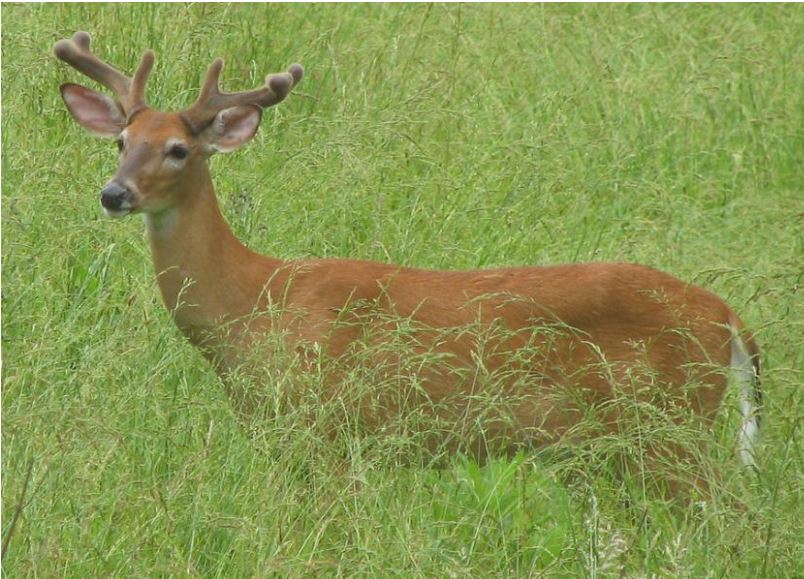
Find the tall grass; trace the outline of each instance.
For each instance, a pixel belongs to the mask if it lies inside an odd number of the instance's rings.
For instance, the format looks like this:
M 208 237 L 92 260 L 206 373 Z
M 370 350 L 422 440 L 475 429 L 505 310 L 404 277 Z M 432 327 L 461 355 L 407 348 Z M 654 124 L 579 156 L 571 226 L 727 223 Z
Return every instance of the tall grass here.
M 801 384 L 804 377 L 804 307 L 800 293 L 804 272 L 804 91 L 804 10 L 797 6 L 292 5 L 4 5 L 2 78 L 3 534 L 11 539 L 3 563 L 4 576 L 540 576 L 792 577 L 801 574 Z M 727 403 L 710 446 L 700 449 L 700 468 L 719 471 L 714 502 L 668 507 L 656 496 L 623 488 L 610 449 L 628 452 L 633 440 L 674 435 L 658 429 L 546 457 L 522 455 L 481 467 L 458 456 L 439 469 L 396 459 L 417 445 L 404 435 L 385 442 L 347 432 L 332 443 L 292 415 L 279 414 L 250 431 L 239 421 L 213 372 L 179 335 L 159 300 L 140 219 L 113 221 L 100 217 L 96 194 L 117 165 L 111 144 L 91 139 L 71 121 L 58 96 L 58 83 L 81 78 L 51 56 L 52 43 L 80 29 L 91 31 L 97 53 L 129 70 L 148 46 L 159 55 L 148 95 L 156 108 L 177 109 L 190 104 L 211 58 L 225 57 L 224 87 L 247 88 L 295 60 L 305 65 L 307 76 L 295 95 L 265 115 L 258 139 L 239 153 L 214 159 L 212 169 L 224 212 L 237 235 L 253 249 L 280 257 L 344 256 L 447 269 L 607 260 L 648 263 L 718 292 L 740 312 L 763 346 L 765 406 L 758 478 L 739 471 L 733 452 L 736 413 Z

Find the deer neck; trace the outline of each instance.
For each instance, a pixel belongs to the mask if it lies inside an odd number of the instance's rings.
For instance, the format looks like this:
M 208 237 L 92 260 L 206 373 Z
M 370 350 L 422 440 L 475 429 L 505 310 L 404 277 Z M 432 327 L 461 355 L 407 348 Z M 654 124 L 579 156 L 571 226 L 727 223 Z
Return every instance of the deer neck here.
M 266 286 L 282 262 L 252 252 L 235 237 L 221 214 L 208 170 L 205 164 L 197 179 L 183 186 L 187 188 L 176 196 L 180 201 L 174 206 L 160 213 L 146 215 L 146 223 L 151 245 L 156 276 L 163 300 L 179 328 L 197 345 L 207 339 L 203 336 L 219 326 L 249 316 L 266 296 Z

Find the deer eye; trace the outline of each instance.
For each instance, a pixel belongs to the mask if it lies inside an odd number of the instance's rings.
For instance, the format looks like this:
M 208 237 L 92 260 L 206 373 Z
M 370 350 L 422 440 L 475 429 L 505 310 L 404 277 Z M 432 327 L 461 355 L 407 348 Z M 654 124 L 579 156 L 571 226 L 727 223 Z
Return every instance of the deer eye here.
M 181 160 L 186 158 L 189 153 L 189 149 L 183 145 L 176 144 L 170 147 L 167 153 L 168 156 L 174 159 Z
M 119 153 L 123 151 L 125 145 L 123 137 L 119 137 L 116 141 L 116 145 L 118 149 Z

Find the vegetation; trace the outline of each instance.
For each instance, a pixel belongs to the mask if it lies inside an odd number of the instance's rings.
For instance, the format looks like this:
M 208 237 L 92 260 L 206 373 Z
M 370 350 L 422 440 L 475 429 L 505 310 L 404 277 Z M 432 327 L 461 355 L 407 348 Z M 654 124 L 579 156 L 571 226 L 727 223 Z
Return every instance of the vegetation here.
M 2 497 L 5 576 L 535 576 L 790 577 L 802 574 L 802 382 L 804 378 L 804 194 L 804 44 L 804 11 L 798 6 L 546 5 L 328 5 L 22 4 L 3 6 L 2 235 Z M 242 151 L 211 162 L 222 208 L 237 235 L 253 249 L 281 257 L 344 256 L 447 269 L 607 260 L 646 263 L 712 289 L 736 307 L 763 346 L 765 403 L 759 475 L 742 471 L 734 454 L 737 415 L 731 398 L 698 458 L 714 490 L 709 501 L 669 505 L 635 479 L 616 475 L 617 451 L 631 452 L 643 438 L 685 437 L 689 432 L 645 431 L 537 456 L 525 455 L 480 466 L 458 455 L 438 467 L 402 459 L 416 439 L 384 440 L 346 429 L 331 443 L 290 414 L 249 429 L 239 421 L 213 371 L 179 334 L 159 300 L 141 219 L 107 220 L 98 209 L 98 192 L 117 166 L 114 144 L 89 137 L 69 117 L 58 95 L 60 82 L 85 80 L 51 56 L 52 43 L 82 29 L 92 32 L 97 53 L 129 70 L 149 46 L 158 54 L 148 96 L 156 108 L 178 109 L 192 102 L 211 58 L 225 57 L 224 87 L 257 87 L 264 75 L 301 61 L 307 76 L 293 96 L 265 114 L 258 138 Z

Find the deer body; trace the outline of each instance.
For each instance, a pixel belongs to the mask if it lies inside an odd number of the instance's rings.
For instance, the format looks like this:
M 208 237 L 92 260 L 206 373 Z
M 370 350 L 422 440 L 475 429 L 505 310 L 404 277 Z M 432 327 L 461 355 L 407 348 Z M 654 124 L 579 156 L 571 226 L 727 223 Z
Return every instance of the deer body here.
M 735 313 L 713 293 L 646 266 L 606 263 L 468 271 L 432 271 L 358 260 L 332 259 L 285 261 L 256 254 L 237 241 L 219 210 L 206 159 L 214 152 L 230 151 L 251 139 L 259 125 L 261 108 L 281 101 L 302 77 L 299 65 L 268 78 L 263 89 L 227 95 L 216 88 L 222 62 L 212 64 L 198 102 L 182 113 L 161 113 L 144 105 L 144 86 L 154 58 L 148 52 L 131 80 L 91 55 L 88 34 L 79 33 L 56 44 L 56 55 L 116 93 L 117 101 L 77 85 L 63 85 L 62 94 L 73 117 L 93 133 L 118 139 L 121 150 L 120 170 L 102 192 L 101 203 L 114 216 L 144 212 L 161 296 L 181 331 L 199 347 L 223 376 L 253 362 L 264 335 L 280 335 L 287 346 L 304 358 L 312 349 L 337 362 L 326 386 L 337 391 L 339 378 L 361 351 L 390 372 L 410 368 L 410 359 L 429 356 L 431 361 L 414 370 L 421 387 L 420 397 L 437 404 L 438 412 L 461 417 L 478 384 L 478 371 L 500 374 L 493 393 L 508 399 L 508 419 L 491 423 L 490 434 L 538 444 L 559 439 L 582 417 L 583 401 L 605 405 L 618 387 L 631 388 L 636 396 L 649 398 L 658 391 L 677 395 L 704 423 L 712 420 L 728 384 L 725 369 L 733 368 L 743 389 L 743 459 L 751 463 L 750 441 L 756 432 L 758 349 Z M 381 423 L 376 407 L 356 404 L 369 422 Z M 382 348 L 397 339 L 401 325 L 406 327 L 404 349 Z M 255 359 L 270 365 L 270 350 Z

